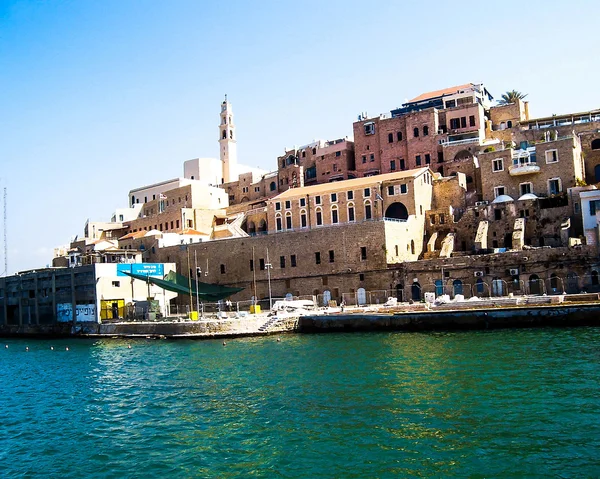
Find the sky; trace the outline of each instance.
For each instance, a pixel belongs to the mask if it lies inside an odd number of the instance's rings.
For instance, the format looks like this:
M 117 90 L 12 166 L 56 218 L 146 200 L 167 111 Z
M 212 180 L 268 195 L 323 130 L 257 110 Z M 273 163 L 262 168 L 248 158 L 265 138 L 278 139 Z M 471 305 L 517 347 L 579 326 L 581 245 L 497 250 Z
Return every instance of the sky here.
M 110 0 L 16 1 L 0 0 L 0 188 L 6 188 L 8 274 L 51 265 L 54 247 L 68 244 L 75 235 L 82 236 L 86 220 L 108 221 L 116 208 L 127 206 L 128 190 L 183 175 L 183 161 L 200 157 L 218 157 L 218 126 L 221 100 L 227 94 L 235 115 L 239 163 L 276 170 L 276 159 L 287 147 L 352 135 L 352 125 L 361 111 L 373 116 L 387 112 L 421 93 L 470 82 L 483 82 L 495 98 L 512 88 L 527 94 L 531 117 L 600 109 L 597 21 L 600 16 L 600 4 L 597 0 L 476 2 L 315 0 L 291 1 Z M 4 221 L 0 238 L 0 274 L 4 269 Z

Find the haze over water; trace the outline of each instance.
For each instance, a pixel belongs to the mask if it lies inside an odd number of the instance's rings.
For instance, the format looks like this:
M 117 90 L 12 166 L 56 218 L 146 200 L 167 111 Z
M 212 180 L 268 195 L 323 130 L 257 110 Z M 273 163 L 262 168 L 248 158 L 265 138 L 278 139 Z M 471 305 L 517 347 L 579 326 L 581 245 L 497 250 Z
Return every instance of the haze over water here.
M 5 340 L 0 345 L 0 476 L 80 478 L 213 477 L 349 478 L 436 477 L 600 477 L 600 328 L 580 328 L 422 334 L 395 333 L 371 334 L 288 335 L 278 342 L 275 337 L 221 341 L 65 341 Z

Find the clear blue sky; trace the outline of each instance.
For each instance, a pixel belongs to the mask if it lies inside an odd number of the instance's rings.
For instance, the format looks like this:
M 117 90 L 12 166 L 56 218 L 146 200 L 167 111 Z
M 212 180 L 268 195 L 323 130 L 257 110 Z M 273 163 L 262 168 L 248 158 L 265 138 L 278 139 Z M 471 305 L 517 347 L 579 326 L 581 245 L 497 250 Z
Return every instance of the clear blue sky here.
M 538 116 L 600 108 L 600 64 L 598 60 L 600 1 L 411 2 L 318 1 L 204 2 L 196 0 L 144 1 L 122 0 L 0 1 L 0 187 L 8 187 L 8 221 L 9 273 L 51 264 L 53 248 L 82 233 L 85 220 L 108 220 L 116 207 L 126 207 L 129 189 L 182 175 L 183 161 L 198 157 L 218 157 L 219 104 L 227 92 L 236 116 L 239 162 L 274 170 L 276 157 L 286 146 L 301 145 L 316 138 L 331 139 L 352 134 L 352 123 L 361 110 L 373 115 L 386 112 L 420 93 L 463 83 L 483 81 L 495 97 L 512 88 L 529 94 L 531 115 Z M 0 273 L 4 259 L 0 249 Z

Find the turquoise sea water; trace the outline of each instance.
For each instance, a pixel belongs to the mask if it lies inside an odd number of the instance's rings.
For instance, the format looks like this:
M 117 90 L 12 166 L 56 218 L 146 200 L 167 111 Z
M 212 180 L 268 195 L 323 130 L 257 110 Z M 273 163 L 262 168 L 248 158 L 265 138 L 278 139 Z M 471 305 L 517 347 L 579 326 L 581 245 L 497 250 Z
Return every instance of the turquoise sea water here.
M 514 330 L 436 334 L 383 333 L 363 334 L 284 335 L 278 343 L 275 337 L 221 341 L 5 340 L 0 343 L 0 477 L 113 478 L 265 477 L 274 478 L 512 477 L 600 477 L 600 328 Z

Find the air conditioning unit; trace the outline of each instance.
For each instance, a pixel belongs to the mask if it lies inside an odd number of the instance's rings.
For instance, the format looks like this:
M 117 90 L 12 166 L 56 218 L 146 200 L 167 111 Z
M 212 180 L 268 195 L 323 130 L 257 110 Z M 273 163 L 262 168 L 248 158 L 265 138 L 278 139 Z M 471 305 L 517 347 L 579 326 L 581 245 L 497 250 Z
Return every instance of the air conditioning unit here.
M 489 204 L 489 201 L 478 201 L 474 204 L 477 206 L 484 206 Z
M 509 271 L 510 275 L 514 276 L 519 275 L 519 269 L 517 268 L 511 268 L 513 269 L 509 269 Z
M 482 277 L 484 276 L 484 272 L 482 271 L 475 271 L 474 274 L 475 277 Z

